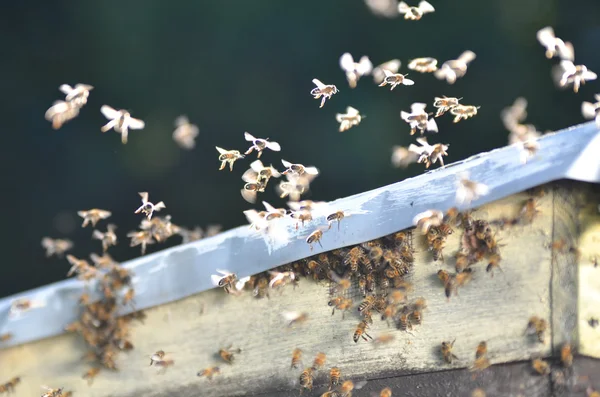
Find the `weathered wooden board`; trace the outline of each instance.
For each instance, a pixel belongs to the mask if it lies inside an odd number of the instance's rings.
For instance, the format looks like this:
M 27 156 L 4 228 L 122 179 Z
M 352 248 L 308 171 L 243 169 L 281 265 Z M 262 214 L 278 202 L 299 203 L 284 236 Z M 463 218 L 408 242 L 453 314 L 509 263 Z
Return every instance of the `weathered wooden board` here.
M 508 227 L 496 235 L 501 240 L 504 272 L 496 272 L 494 278 L 485 272 L 485 263 L 477 264 L 473 281 L 448 301 L 436 275 L 438 268 L 453 270 L 453 253 L 457 250 L 461 232 L 452 234 L 446 250 L 446 264 L 434 262 L 422 243 L 417 244 L 415 269 L 412 278 L 415 288 L 414 296 L 423 296 L 429 301 L 422 324 L 410 334 L 393 329 L 377 318 L 369 333 L 374 337 L 391 331 L 396 337 L 393 343 L 381 346 L 370 343 L 352 341 L 352 333 L 359 320 L 354 310 L 342 320 L 341 313 L 331 314 L 327 285 L 303 280 L 297 289 L 287 288 L 280 293 L 273 292 L 270 300 L 257 300 L 248 295 L 236 298 L 214 290 L 148 310 L 145 325 L 136 325 L 133 330 L 135 350 L 119 357 L 120 372 L 102 372 L 91 387 L 80 377 L 88 367 L 80 361 L 85 349 L 76 336 L 66 335 L 0 351 L 0 373 L 7 377 L 20 375 L 24 378 L 18 393 L 35 396 L 41 384 L 68 389 L 89 396 L 161 395 L 167 393 L 182 396 L 231 396 L 292 389 L 301 371 L 289 369 L 291 351 L 298 346 L 305 351 L 305 365 L 310 365 L 316 352 L 325 352 L 328 356 L 327 367 L 338 366 L 346 376 L 362 378 L 385 377 L 466 367 L 472 364 L 476 347 L 480 341 L 487 341 L 491 363 L 503 363 L 551 354 L 551 345 L 533 342 L 523 335 L 529 316 L 536 315 L 550 320 L 551 250 L 553 193 L 549 192 L 539 200 L 542 213 L 532 225 Z M 519 194 L 486 206 L 473 213 L 476 218 L 493 219 L 516 214 L 528 195 Z M 171 352 L 176 364 L 161 374 L 148 365 L 149 355 L 160 349 Z M 232 367 L 221 363 L 215 356 L 219 348 L 231 344 L 243 350 Z M 452 366 L 444 365 L 439 354 L 440 342 L 456 339 L 454 351 L 460 359 Z M 281 315 L 282 311 L 306 311 L 311 315 L 308 322 L 291 330 Z M 221 366 L 223 373 L 211 382 L 194 376 L 198 370 L 216 364 Z M 326 381 L 326 370 L 317 375 L 314 394 Z

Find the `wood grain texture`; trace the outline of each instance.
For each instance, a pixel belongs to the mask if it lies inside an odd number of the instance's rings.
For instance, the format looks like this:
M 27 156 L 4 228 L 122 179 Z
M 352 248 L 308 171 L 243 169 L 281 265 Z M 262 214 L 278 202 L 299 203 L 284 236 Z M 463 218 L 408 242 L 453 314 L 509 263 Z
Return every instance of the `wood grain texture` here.
M 473 362 L 476 345 L 487 340 L 490 360 L 495 364 L 528 359 L 532 356 L 548 356 L 552 347 L 528 339 L 523 334 L 529 317 L 535 315 L 550 320 L 551 253 L 548 247 L 551 241 L 553 218 L 553 194 L 548 194 L 540 199 L 541 214 L 531 225 L 507 227 L 496 235 L 502 245 L 503 272 L 497 271 L 493 278 L 485 270 L 486 262 L 475 265 L 474 279 L 448 302 L 436 274 L 441 267 L 453 272 L 453 255 L 458 248 L 461 233 L 457 232 L 450 236 L 445 252 L 446 264 L 435 262 L 417 237 L 415 269 L 412 278 L 415 288 L 414 297 L 423 296 L 429 301 L 422 323 L 410 334 L 391 328 L 377 318 L 368 333 L 374 337 L 390 331 L 397 337 L 391 344 L 379 346 L 361 341 L 355 344 L 351 335 L 359 320 L 355 309 L 342 320 L 341 313 L 331 314 L 327 285 L 302 280 L 297 290 L 287 286 L 282 292 L 273 292 L 270 299 L 256 300 L 248 294 L 240 297 L 226 296 L 221 290 L 211 290 L 173 303 L 150 309 L 144 325 L 135 325 L 132 333 L 135 349 L 118 357 L 119 372 L 102 371 L 90 388 L 80 376 L 89 368 L 80 361 L 85 349 L 77 336 L 65 335 L 0 351 L 0 372 L 8 377 L 20 375 L 23 379 L 16 395 L 37 395 L 41 384 L 73 390 L 76 394 L 93 397 L 116 396 L 235 396 L 295 389 L 300 370 L 290 370 L 291 351 L 298 346 L 305 351 L 304 365 L 310 365 L 317 351 L 328 354 L 327 368 L 337 365 L 348 378 L 370 379 L 469 367 Z M 485 206 L 473 213 L 475 218 L 494 219 L 517 214 L 527 195 L 518 194 Z M 150 354 L 160 349 L 170 353 L 176 364 L 162 373 L 148 366 Z M 283 311 L 306 311 L 311 315 L 308 322 L 290 330 L 281 315 Z M 454 351 L 459 358 L 452 366 L 444 364 L 439 354 L 439 343 L 456 339 Z M 242 349 L 233 366 L 221 363 L 215 356 L 219 348 L 231 345 Z M 223 372 L 211 381 L 194 376 L 198 370 L 216 364 L 220 365 Z M 317 374 L 313 395 L 317 395 L 327 381 L 325 369 Z M 440 378 L 440 387 L 449 388 L 450 378 Z M 498 389 L 510 379 L 508 374 L 494 386 Z M 463 371 L 464 380 L 472 376 Z M 486 380 L 485 370 L 480 376 Z

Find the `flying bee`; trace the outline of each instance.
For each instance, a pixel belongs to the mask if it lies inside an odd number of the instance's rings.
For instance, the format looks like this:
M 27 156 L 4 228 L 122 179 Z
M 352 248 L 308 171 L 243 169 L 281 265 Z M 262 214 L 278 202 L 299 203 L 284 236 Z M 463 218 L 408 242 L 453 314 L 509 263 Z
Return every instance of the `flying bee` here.
M 215 147 L 218 152 L 219 152 L 219 156 L 218 160 L 222 162 L 219 170 L 223 170 L 228 163 L 231 171 L 233 171 L 233 166 L 236 160 L 246 157 L 239 152 L 240 151 L 234 150 L 226 150 L 220 147 Z
M 417 163 L 425 163 L 426 168 L 428 168 L 439 160 L 443 168 L 444 166 L 444 162 L 443 157 L 448 155 L 447 151 L 450 145 L 446 144 L 438 144 L 430 145 L 425 137 L 421 137 L 416 139 L 421 145 L 420 147 L 413 144 L 409 145 L 408 150 L 419 155 Z
M 324 366 L 326 361 L 326 354 L 319 352 L 314 359 L 312 367 L 313 371 L 316 371 Z
M 293 211 L 290 213 L 290 217 L 297 220 L 295 227 L 297 231 L 299 223 L 301 223 L 304 227 L 304 223 L 312 220 L 312 216 L 311 212 L 307 211 Z
M 129 129 L 135 130 L 136 129 L 143 129 L 145 125 L 144 121 L 131 117 L 130 113 L 125 110 L 116 110 L 107 105 L 103 105 L 100 110 L 103 115 L 110 121 L 101 128 L 103 134 L 114 127 L 114 131 L 121 134 L 121 139 L 123 144 L 126 144 L 128 140 L 128 135 Z
M 444 96 L 442 97 L 435 97 L 435 100 L 433 106 L 437 108 L 436 112 L 435 117 L 440 117 L 448 111 L 459 105 L 459 101 L 463 98 L 448 97 Z
M 580 86 L 585 84 L 587 81 L 596 80 L 597 75 L 586 67 L 585 65 L 575 65 L 571 60 L 562 60 L 557 70 L 557 74 L 560 74 L 560 79 L 557 84 L 561 87 L 573 84 L 573 92 L 578 93 Z
M 297 324 L 305 323 L 308 318 L 308 313 L 304 312 L 303 313 L 293 312 L 283 312 L 282 314 L 284 318 L 288 321 L 289 321 L 288 327 L 291 327 Z
M 320 228 L 311 233 L 306 239 L 306 243 L 309 244 L 311 252 L 313 249 L 313 245 L 311 244 L 318 243 L 322 249 L 321 238 L 322 240 L 324 230 Z
M 541 359 L 537 358 L 532 361 L 532 367 L 537 374 L 542 375 L 549 375 L 550 373 L 550 367 L 548 363 Z
M 521 209 L 519 213 L 520 218 L 524 220 L 526 224 L 531 224 L 535 218 L 541 211 L 537 209 L 538 205 L 537 200 L 532 197 L 527 199 Z
M 454 123 L 458 123 L 459 121 L 463 119 L 465 120 L 474 116 L 477 115 L 480 106 L 466 105 L 458 104 L 451 109 L 450 108 L 450 113 L 455 116 L 453 120 Z
M 98 221 L 106 219 L 113 214 L 109 211 L 98 209 L 91 209 L 86 211 L 77 211 L 78 215 L 83 218 L 82 227 L 86 227 L 90 222 L 93 227 L 95 227 Z
M 351 127 L 359 125 L 363 118 L 366 118 L 366 116 L 360 114 L 358 110 L 350 106 L 347 106 L 345 114 L 341 113 L 336 113 L 336 122 L 340 123 L 339 132 L 343 132 L 349 130 Z
M 316 78 L 311 81 L 317 86 L 311 90 L 310 94 L 314 96 L 315 99 L 318 99 L 322 97 L 320 107 L 321 109 L 324 105 L 326 100 L 331 98 L 335 94 L 339 92 L 339 91 L 335 85 L 326 85 Z
M 142 230 L 140 231 L 135 231 L 127 233 L 127 237 L 131 238 L 130 247 L 135 247 L 133 246 L 141 245 L 141 252 L 143 256 L 146 251 L 147 245 L 156 243 L 154 242 L 151 230 Z
M 234 362 L 235 354 L 237 354 L 241 353 L 241 349 L 237 348 L 232 350 L 230 345 L 229 347 L 220 349 L 218 353 L 221 358 L 228 364 L 232 364 Z
M 409 86 L 414 85 L 414 81 L 410 79 L 406 78 L 407 74 L 393 73 L 386 69 L 383 70 L 385 76 L 382 82 L 379 86 L 382 87 L 390 84 L 390 91 L 397 87 L 399 85 L 404 85 Z
M 593 103 L 584 101 L 581 106 L 582 115 L 586 119 L 595 119 L 597 127 L 600 127 L 600 94 L 595 94 L 596 103 Z
M 357 326 L 354 332 L 353 337 L 354 342 L 357 343 L 360 338 L 365 339 L 363 340 L 367 341 L 369 340 L 365 337 L 368 337 L 372 339 L 372 337 L 366 333 L 366 331 L 369 327 L 367 322 L 363 319 Z
M 62 397 L 63 395 L 63 388 L 54 389 L 46 386 L 42 386 L 42 390 L 43 389 L 47 391 L 40 397 Z
M 337 211 L 333 213 L 326 216 L 326 219 L 328 223 L 329 229 L 330 229 L 333 222 L 337 221 L 338 223 L 338 229 L 339 231 L 341 221 L 345 216 L 345 215 L 344 211 Z
M 573 360 L 573 355 L 572 348 L 571 344 L 567 343 L 566 343 L 562 346 L 560 354 L 561 360 L 561 361 L 564 367 L 568 368 L 572 366 Z
M 81 108 L 71 102 L 65 101 L 55 101 L 50 108 L 46 111 L 45 115 L 45 119 L 52 122 L 52 128 L 56 130 L 60 129 L 62 125 L 78 116 L 80 109 Z
M 155 211 L 157 212 L 166 207 L 163 201 L 161 201 L 156 204 L 154 204 L 148 201 L 149 196 L 148 192 L 138 192 L 141 198 L 142 204 L 134 213 L 139 213 L 141 212 L 145 214 L 150 221 L 152 216 Z
M 58 89 L 66 95 L 65 100 L 79 108 L 83 107 L 87 102 L 88 97 L 90 92 L 94 87 L 90 85 L 84 84 L 76 84 L 74 88 L 67 84 L 62 84 Z
M 452 351 L 455 340 L 451 341 L 453 342 L 449 342 L 443 341 L 441 345 L 441 351 L 444 361 L 449 364 L 452 364 L 453 361 L 458 359 L 458 358 Z
M 308 190 L 309 184 L 308 179 L 303 176 L 298 177 L 294 178 L 289 178 L 288 174 L 288 181 L 281 181 L 276 187 L 277 192 L 280 198 L 284 198 L 289 196 L 290 200 L 295 201 L 299 200 L 302 195 Z
M 333 390 L 336 387 L 340 384 L 341 374 L 341 370 L 337 367 L 333 367 L 330 369 L 329 380 L 329 391 Z
M 166 371 L 166 368 L 170 367 L 174 365 L 174 360 L 170 359 L 166 360 L 162 360 L 155 363 L 155 366 L 161 368 L 161 371 Z
M 382 334 L 375 338 L 373 341 L 376 345 L 386 344 L 392 342 L 395 338 L 396 337 L 392 334 L 388 333 L 384 334 Z
M 355 62 L 351 54 L 349 53 L 344 53 L 340 58 L 339 62 L 341 69 L 345 72 L 348 83 L 351 88 L 355 88 L 359 79 L 364 76 L 370 74 L 373 68 L 373 66 L 370 60 L 367 56 L 362 56 L 359 61 L 360 62 Z M 317 86 L 319 85 L 315 83 Z
M 255 138 L 254 136 L 247 132 L 245 132 L 244 135 L 245 140 L 252 142 L 252 146 L 244 153 L 247 155 L 255 151 L 257 152 L 257 158 L 260 158 L 264 149 L 269 149 L 273 151 L 277 151 L 277 152 L 281 150 L 279 143 L 275 142 L 268 141 L 268 138 L 266 139 Z
M 205 377 L 209 380 L 212 380 L 213 376 L 217 374 L 220 374 L 220 369 L 218 366 L 214 366 L 202 370 L 197 373 L 198 378 L 199 377 Z
M 401 65 L 401 61 L 397 59 L 393 59 L 382 64 L 374 68 L 372 72 L 375 84 L 379 84 L 382 83 L 385 77 L 384 69 L 392 73 L 392 74 L 397 73 Z
M 198 127 L 190 122 L 188 118 L 184 115 L 178 117 L 175 121 L 175 129 L 172 135 L 174 141 L 183 149 L 192 150 L 195 146 L 195 140 L 199 133 Z
M 334 314 L 335 310 L 336 309 L 342 311 L 342 317 L 344 320 L 344 315 L 346 311 L 347 311 L 351 308 L 352 304 L 352 299 L 348 298 L 338 297 L 339 298 L 334 298 L 329 301 L 329 306 L 333 306 L 332 312 L 332 316 Z
M 98 230 L 93 230 L 92 238 L 102 241 L 103 252 L 106 252 L 110 246 L 113 246 L 117 244 L 117 237 L 115 231 L 117 226 L 113 224 L 107 224 L 107 232 L 101 232 Z
M 470 177 L 468 172 L 463 172 L 458 174 L 456 194 L 456 203 L 460 206 L 464 204 L 469 204 L 473 201 L 478 199 L 483 196 L 489 194 L 490 190 L 487 185 L 470 180 L 469 177 Z
M 295 348 L 292 354 L 291 367 L 289 367 L 293 369 L 298 368 L 298 367 L 301 363 L 302 355 L 303 353 L 301 349 L 297 348 Z
M 236 274 L 229 272 L 225 270 L 221 270 L 217 269 L 217 272 L 222 275 L 211 275 L 211 280 L 213 285 L 224 288 L 225 292 L 228 293 L 239 294 L 250 277 L 245 277 L 241 279 L 238 279 Z
M 281 272 L 277 272 L 269 271 L 269 273 L 272 277 L 269 283 L 269 287 L 273 289 L 281 287 L 289 283 L 294 283 L 296 279 L 296 276 L 294 272 L 290 271 Z
M 467 50 L 460 55 L 457 59 L 444 62 L 440 68 L 434 73 L 435 77 L 441 80 L 446 80 L 448 84 L 454 84 L 458 78 L 462 77 L 466 74 L 469 63 L 473 61 L 476 57 L 475 53 Z
M 569 42 L 565 42 L 559 38 L 556 37 L 552 27 L 546 27 L 539 30 L 536 34 L 536 36 L 541 45 L 546 48 L 545 56 L 550 59 L 558 55 L 561 59 L 573 61 L 574 59 L 574 50 L 572 44 Z
M 352 395 L 352 391 L 356 389 L 357 390 L 362 388 L 367 382 L 368 381 L 363 381 L 354 383 L 354 382 L 350 380 L 347 380 L 342 383 L 343 384 L 339 387 L 337 396 L 342 397 L 351 397 Z
M 489 360 L 487 357 L 487 346 L 486 342 L 481 342 L 476 349 L 475 360 L 473 366 L 469 369 L 472 371 L 479 371 L 483 370 L 487 368 L 491 365 Z
M 93 380 L 100 371 L 100 368 L 98 367 L 94 367 L 87 371 L 82 377 L 82 378 L 87 380 L 88 381 L 88 385 L 91 385 L 93 382 Z
M 416 71 L 422 73 L 431 73 L 437 71 L 437 65 L 438 61 L 434 58 L 428 57 L 423 57 L 421 58 L 416 58 L 409 61 L 408 65 L 408 69 Z
M 417 226 L 417 228 L 421 229 L 422 233 L 426 235 L 429 231 L 431 227 L 435 227 L 440 226 L 443 222 L 443 212 L 436 210 L 428 210 L 423 212 L 416 215 L 413 219 L 413 224 Z
M 420 20 L 424 14 L 434 12 L 435 8 L 431 4 L 424 0 L 419 2 L 417 7 L 412 6 L 408 6 L 403 0 L 398 3 L 398 12 L 404 15 L 404 19 L 409 20 Z
M 71 250 L 73 247 L 73 241 L 66 239 L 54 239 L 47 237 L 43 237 L 41 243 L 42 247 L 46 250 L 46 257 L 51 257 L 49 256 L 55 255 L 59 257 L 63 256 L 65 252 Z
M 287 169 L 281 173 L 282 175 L 293 174 L 301 175 L 305 173 L 312 175 L 318 175 L 319 172 L 317 168 L 313 166 L 308 167 L 301 164 L 294 164 L 282 159 L 282 163 Z
M 301 387 L 300 393 L 301 395 L 304 390 L 308 390 L 312 391 L 313 384 L 314 378 L 314 370 L 310 367 L 304 369 L 299 378 L 300 387 Z
M 150 357 L 150 366 L 151 366 L 164 359 L 166 354 L 163 350 L 160 350 L 156 352 Z

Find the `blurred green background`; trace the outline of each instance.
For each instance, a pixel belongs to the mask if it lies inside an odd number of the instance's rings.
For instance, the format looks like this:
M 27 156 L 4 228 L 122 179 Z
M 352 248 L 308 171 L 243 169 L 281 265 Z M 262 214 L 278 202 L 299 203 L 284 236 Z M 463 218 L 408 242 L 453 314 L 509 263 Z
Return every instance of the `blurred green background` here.
M 76 210 L 100 208 L 114 212 L 109 221 L 117 223 L 120 245 L 110 251 L 117 261 L 139 256 L 139 247 L 129 248 L 125 233 L 135 229 L 142 216 L 132 214 L 140 203 L 137 191 L 149 191 L 151 200 L 164 200 L 174 223 L 189 226 L 219 223 L 226 229 L 246 223 L 242 211 L 252 207 L 240 197 L 241 175 L 250 162 L 238 161 L 233 172 L 219 170 L 215 145 L 245 151 L 244 131 L 282 143 L 282 153 L 266 152 L 261 160 L 281 168 L 280 158 L 317 166 L 322 173 L 312 184 L 309 199 L 330 200 L 395 182 L 424 172 L 420 164 L 402 170 L 391 167 L 391 145 L 407 145 L 413 141 L 398 114 L 414 101 L 431 103 L 436 95 L 464 97 L 463 103 L 482 106 L 475 118 L 453 125 L 449 115 L 437 120 L 441 132 L 429 141 L 450 143 L 448 163 L 507 144 L 507 136 L 498 114 L 519 95 L 529 99 L 528 120 L 542 131 L 555 130 L 582 122 L 580 103 L 599 91 L 597 81 L 584 86 L 579 94 L 555 89 L 550 70 L 557 60 L 548 61 L 535 36 L 537 30 L 551 24 L 558 36 L 575 44 L 576 61 L 597 72 L 600 67 L 600 2 L 596 0 L 485 0 L 431 1 L 437 11 L 416 22 L 374 16 L 362 0 L 246 1 L 100 1 L 13 2 L 3 6 L 0 28 L 3 55 L 0 67 L 3 92 L 2 142 L 3 194 L 1 297 L 64 278 L 69 267 L 65 259 L 46 259 L 40 241 L 43 236 L 69 238 L 75 242 L 74 256 L 83 257 L 100 250 L 100 242 L 91 240 L 92 228 L 81 229 Z M 338 64 L 340 55 L 348 50 L 357 58 L 367 54 L 375 65 L 396 57 L 403 61 L 401 73 L 409 72 L 416 85 L 392 90 L 377 87 L 369 76 L 360 81 L 356 89 L 350 89 Z M 63 96 L 57 89 L 61 83 L 85 83 L 96 86 L 79 116 L 55 132 L 43 116 L 48 107 Z M 405 66 L 410 58 L 430 56 L 442 61 L 455 58 L 467 48 L 478 54 L 465 76 L 452 86 L 431 76 L 408 71 Z M 100 128 L 106 121 L 99 111 L 101 104 L 127 109 L 147 123 L 143 131 L 132 131 L 127 146 L 113 130 L 102 135 Z M 173 122 L 182 113 L 201 128 L 194 151 L 182 151 L 172 140 Z M 335 114 L 352 105 L 368 116 L 359 126 L 338 134 Z M 309 95 L 314 77 L 341 90 L 320 110 L 319 102 Z M 273 181 L 262 198 L 279 207 L 285 202 L 275 197 Z M 168 246 L 154 244 L 148 252 Z M 98 226 L 104 232 L 107 221 Z

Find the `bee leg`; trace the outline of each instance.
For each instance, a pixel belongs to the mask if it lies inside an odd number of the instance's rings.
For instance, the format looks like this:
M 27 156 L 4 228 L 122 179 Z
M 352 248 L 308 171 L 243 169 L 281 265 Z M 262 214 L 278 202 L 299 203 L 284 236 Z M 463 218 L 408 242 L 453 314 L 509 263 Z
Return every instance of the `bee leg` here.
M 322 244 L 321 244 L 320 240 L 317 241 L 321 247 L 322 248 L 323 248 Z

